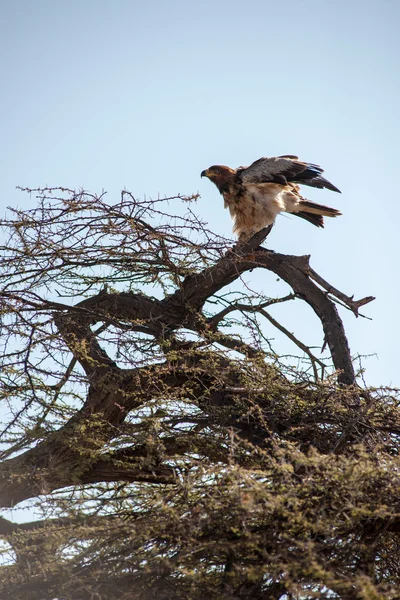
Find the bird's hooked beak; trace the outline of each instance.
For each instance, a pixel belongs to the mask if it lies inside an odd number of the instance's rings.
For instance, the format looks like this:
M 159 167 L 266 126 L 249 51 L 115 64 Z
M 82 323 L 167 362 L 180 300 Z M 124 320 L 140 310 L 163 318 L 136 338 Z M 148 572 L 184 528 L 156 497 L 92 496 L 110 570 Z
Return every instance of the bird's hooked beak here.
M 208 177 L 208 170 L 203 170 L 201 173 L 201 178 L 204 177 Z

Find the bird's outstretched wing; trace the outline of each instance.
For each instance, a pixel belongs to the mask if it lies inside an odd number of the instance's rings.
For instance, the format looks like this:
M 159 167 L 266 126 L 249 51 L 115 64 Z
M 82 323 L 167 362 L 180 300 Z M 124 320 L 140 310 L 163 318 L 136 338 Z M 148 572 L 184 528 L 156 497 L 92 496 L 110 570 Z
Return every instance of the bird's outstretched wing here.
M 237 171 L 237 175 L 242 182 L 246 184 L 275 183 L 285 185 L 289 182 L 307 185 L 312 187 L 329 189 L 333 191 L 340 192 L 341 191 L 321 175 L 323 169 L 318 165 L 299 161 L 297 157 L 292 155 L 285 155 L 283 156 L 269 158 L 265 157 L 257 160 L 248 167 L 240 167 Z

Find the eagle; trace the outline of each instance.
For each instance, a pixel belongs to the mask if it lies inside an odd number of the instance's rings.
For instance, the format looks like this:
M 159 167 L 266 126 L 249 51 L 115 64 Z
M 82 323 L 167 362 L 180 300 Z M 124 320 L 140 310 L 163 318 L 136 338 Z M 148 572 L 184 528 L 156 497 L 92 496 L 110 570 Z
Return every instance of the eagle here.
M 323 170 L 319 165 L 300 161 L 298 157 L 293 155 L 284 155 L 276 157 L 264 157 L 257 160 L 247 167 L 240 167 L 236 169 L 221 165 L 214 165 L 201 172 L 201 177 L 206 177 L 214 183 L 224 198 L 224 206 L 229 209 L 230 214 L 234 221 L 233 231 L 238 235 L 240 243 L 246 241 L 263 228 L 274 223 L 277 215 L 282 212 L 287 212 L 303 218 L 318 227 L 324 227 L 323 216 L 334 217 L 341 215 L 339 211 L 333 208 L 315 203 L 303 197 L 300 193 L 300 184 L 316 188 L 324 188 L 340 193 L 339 189 L 322 176 Z

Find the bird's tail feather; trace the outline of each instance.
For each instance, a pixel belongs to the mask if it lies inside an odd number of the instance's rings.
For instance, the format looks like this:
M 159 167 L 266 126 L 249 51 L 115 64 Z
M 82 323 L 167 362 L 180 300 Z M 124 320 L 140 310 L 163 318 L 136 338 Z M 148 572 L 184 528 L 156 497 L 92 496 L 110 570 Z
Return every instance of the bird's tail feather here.
M 319 215 L 333 217 L 339 216 L 342 214 L 338 210 L 327 206 L 318 204 L 307 200 L 301 200 L 298 206 L 302 212 Z
M 306 220 L 314 225 L 318 227 L 324 227 L 324 222 L 323 217 L 322 215 L 312 214 L 300 211 L 301 212 L 291 213 L 302 218 Z
M 297 211 L 299 212 L 292 213 L 308 221 L 318 227 L 324 227 L 323 216 L 332 217 L 340 216 L 342 214 L 338 210 L 327 206 L 318 204 L 307 200 L 301 200 L 298 205 L 301 210 Z

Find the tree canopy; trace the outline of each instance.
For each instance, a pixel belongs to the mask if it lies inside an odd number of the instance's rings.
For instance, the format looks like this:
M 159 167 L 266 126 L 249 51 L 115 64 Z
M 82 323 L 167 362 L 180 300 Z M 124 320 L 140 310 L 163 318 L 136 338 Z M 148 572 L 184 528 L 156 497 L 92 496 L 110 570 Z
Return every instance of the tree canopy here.
M 141 201 L 124 191 L 117 203 L 108 202 L 106 196 L 61 188 L 29 190 L 38 200 L 33 210 L 10 209 L 2 224 L 7 236 L 0 261 L 2 370 L 1 377 L 2 421 L 0 483 L 2 558 L 0 565 L 0 597 L 4 600 L 77 600 L 186 599 L 209 598 L 383 600 L 400 598 L 400 493 L 399 448 L 400 414 L 398 393 L 390 388 L 368 389 L 357 379 L 339 310 L 358 312 L 372 297 L 357 300 L 342 293 L 312 269 L 309 256 L 287 256 L 260 246 L 270 231 L 262 230 L 247 243 L 234 246 L 211 232 L 192 210 L 194 196 Z M 319 319 L 322 336 L 331 358 L 326 361 L 274 317 L 272 306 L 286 302 L 289 311 L 294 302 L 305 302 Z M 268 278 L 263 292 L 253 291 L 241 278 L 255 269 L 274 274 L 289 286 L 286 296 L 268 295 Z M 269 327 L 287 335 L 301 361 L 286 360 L 274 348 L 265 328 Z M 8 508 L 34 506 L 36 519 L 18 525 L 7 517 Z

